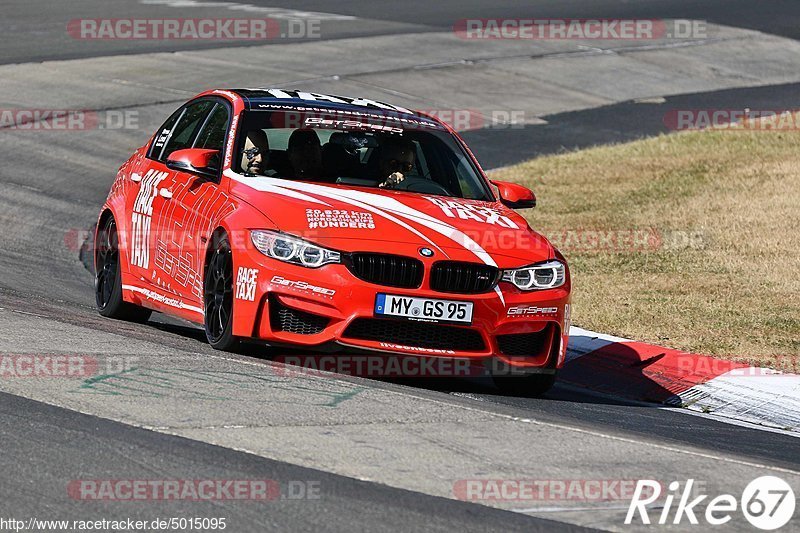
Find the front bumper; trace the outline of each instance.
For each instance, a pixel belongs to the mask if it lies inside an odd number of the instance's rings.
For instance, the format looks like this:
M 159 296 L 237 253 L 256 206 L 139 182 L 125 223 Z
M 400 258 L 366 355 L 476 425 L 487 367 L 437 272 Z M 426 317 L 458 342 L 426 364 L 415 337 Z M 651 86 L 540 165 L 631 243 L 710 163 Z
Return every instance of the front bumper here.
M 420 288 L 408 289 L 379 285 L 360 280 L 344 264 L 332 264 L 316 269 L 301 267 L 268 258 L 250 248 L 235 258 L 234 301 L 234 335 L 256 339 L 269 343 L 311 349 L 326 349 L 333 345 L 357 350 L 432 357 L 450 357 L 476 359 L 497 358 L 514 367 L 557 368 L 563 365 L 569 326 L 569 282 L 557 289 L 524 292 L 507 283 L 499 283 L 501 294 L 495 291 L 478 294 L 458 294 L 438 292 L 429 288 L 430 263 L 425 262 L 425 274 Z M 459 325 L 412 321 L 403 319 L 376 317 L 374 312 L 376 298 L 379 293 L 458 301 L 473 302 L 473 319 L 470 325 Z M 400 245 L 394 246 L 390 252 L 413 257 L 417 248 L 406 250 Z

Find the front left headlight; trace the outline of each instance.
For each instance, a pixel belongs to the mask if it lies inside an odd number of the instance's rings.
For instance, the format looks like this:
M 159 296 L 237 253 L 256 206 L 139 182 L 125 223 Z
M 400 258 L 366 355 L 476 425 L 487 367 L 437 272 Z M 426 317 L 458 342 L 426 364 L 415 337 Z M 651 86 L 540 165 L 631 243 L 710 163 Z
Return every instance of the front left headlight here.
M 565 282 L 565 273 L 566 269 L 564 264 L 557 260 L 552 260 L 540 263 L 517 269 L 504 270 L 502 274 L 501 280 L 511 283 L 521 290 L 538 290 L 555 288 L 562 286 Z
M 317 268 L 326 264 L 342 262 L 340 252 L 327 249 L 290 235 L 268 230 L 251 230 L 251 240 L 256 248 L 265 255 L 274 259 L 311 268 Z

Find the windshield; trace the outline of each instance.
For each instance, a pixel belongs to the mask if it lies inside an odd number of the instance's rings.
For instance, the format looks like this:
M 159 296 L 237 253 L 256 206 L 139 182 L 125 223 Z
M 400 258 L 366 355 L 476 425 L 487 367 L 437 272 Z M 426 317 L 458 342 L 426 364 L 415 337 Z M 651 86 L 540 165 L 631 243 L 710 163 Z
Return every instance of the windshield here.
M 492 200 L 490 192 L 470 159 L 453 136 L 435 122 L 361 113 L 351 114 L 339 111 L 328 111 L 324 114 L 299 111 L 257 111 L 246 111 L 238 144 L 237 171 L 246 175 L 355 186 L 381 188 L 478 200 Z

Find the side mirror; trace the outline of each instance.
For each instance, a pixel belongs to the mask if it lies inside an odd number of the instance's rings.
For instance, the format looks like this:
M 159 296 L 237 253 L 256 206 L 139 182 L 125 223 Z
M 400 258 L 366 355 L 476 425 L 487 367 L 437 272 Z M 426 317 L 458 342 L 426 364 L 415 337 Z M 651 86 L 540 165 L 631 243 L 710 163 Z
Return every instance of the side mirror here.
M 505 205 L 513 209 L 519 209 L 534 208 L 536 205 L 536 198 L 533 192 L 528 188 L 518 184 L 514 183 L 498 181 L 491 181 L 498 189 L 501 202 Z
M 166 167 L 173 170 L 189 173 L 204 177 L 210 177 L 215 178 L 219 171 L 220 151 L 207 149 L 195 148 L 174 151 L 168 157 L 166 163 Z

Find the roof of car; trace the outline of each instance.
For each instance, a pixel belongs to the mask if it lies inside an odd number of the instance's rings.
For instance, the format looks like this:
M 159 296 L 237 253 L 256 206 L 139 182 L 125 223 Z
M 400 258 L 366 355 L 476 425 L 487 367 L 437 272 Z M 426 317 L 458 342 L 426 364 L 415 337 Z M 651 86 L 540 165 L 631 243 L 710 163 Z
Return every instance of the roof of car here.
M 441 127 L 436 121 L 422 114 L 400 106 L 365 98 L 333 95 L 297 90 L 266 88 L 257 89 L 230 89 L 244 99 L 246 109 L 255 110 L 273 110 L 307 108 L 311 107 L 334 111 L 365 113 L 384 116 L 393 116 L 411 118 L 428 123 L 433 126 Z

